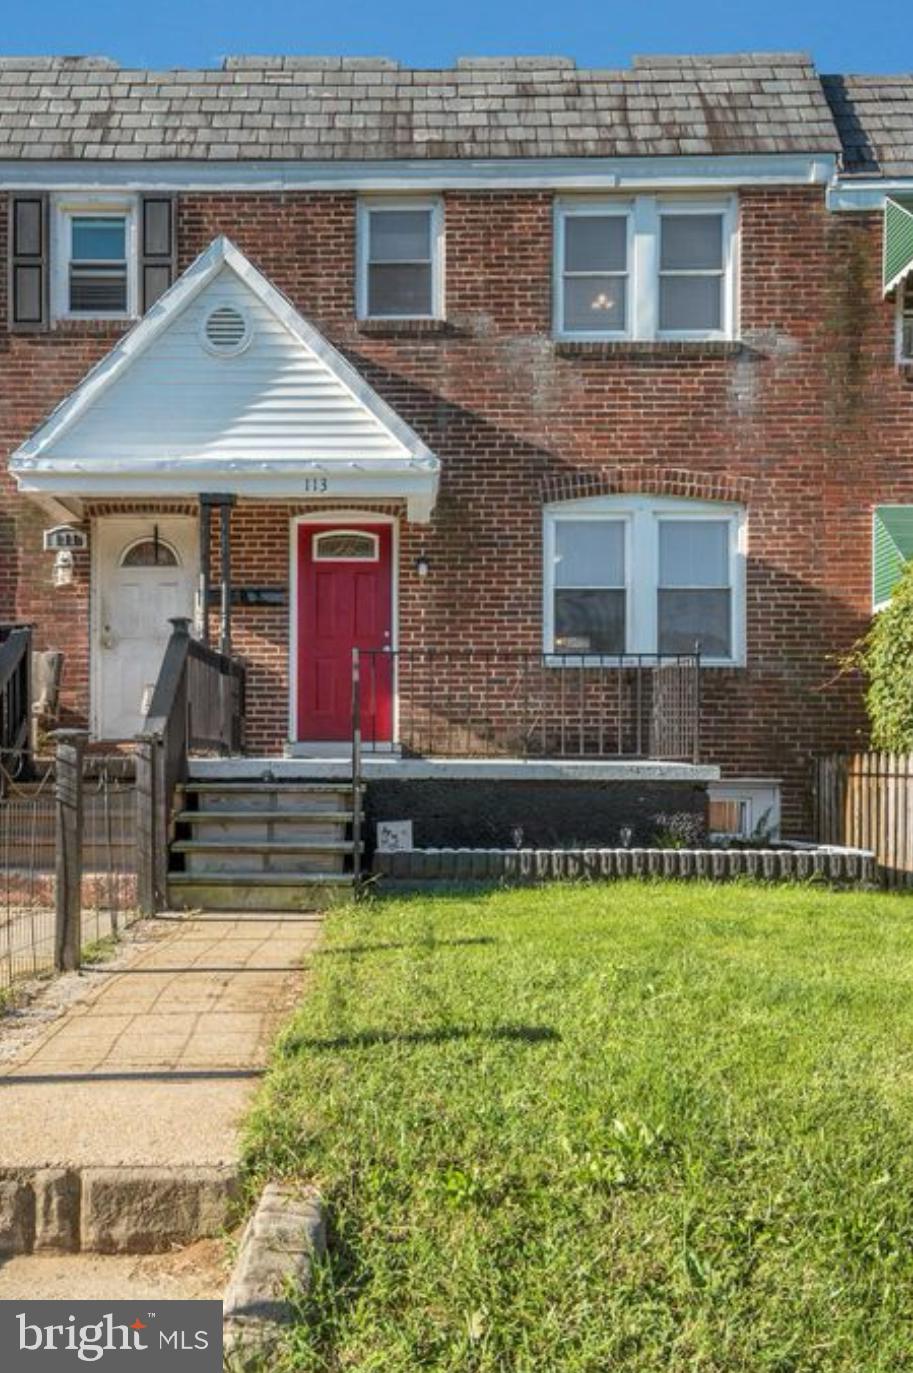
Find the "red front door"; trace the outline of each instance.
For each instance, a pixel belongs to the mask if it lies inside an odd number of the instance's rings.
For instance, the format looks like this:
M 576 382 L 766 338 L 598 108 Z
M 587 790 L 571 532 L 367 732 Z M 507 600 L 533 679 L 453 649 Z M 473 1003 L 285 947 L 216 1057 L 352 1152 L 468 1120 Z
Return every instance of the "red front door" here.
M 297 738 L 306 741 L 348 741 L 351 737 L 351 673 L 353 648 L 381 651 L 392 648 L 392 528 L 389 524 L 321 525 L 302 524 L 298 528 L 298 641 Z M 366 742 L 389 742 L 392 738 L 392 659 L 367 653 L 363 661 L 362 729 Z

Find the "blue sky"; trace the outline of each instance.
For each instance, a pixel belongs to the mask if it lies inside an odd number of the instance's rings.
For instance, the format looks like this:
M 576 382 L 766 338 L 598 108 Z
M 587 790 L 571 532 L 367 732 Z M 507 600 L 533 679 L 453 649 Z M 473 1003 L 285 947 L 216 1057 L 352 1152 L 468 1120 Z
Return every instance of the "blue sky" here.
M 638 4 L 567 0 L 549 4 L 527 0 L 363 0 L 346 0 L 325 6 L 284 0 L 160 0 L 153 6 L 130 4 L 122 0 L 93 0 L 78 6 L 69 0 L 40 0 L 30 6 L 5 4 L 0 45 L 6 54 L 87 53 L 107 55 L 129 66 L 216 65 L 225 53 L 271 53 L 383 55 L 414 65 L 447 66 L 459 55 L 562 54 L 594 67 L 626 65 L 632 52 L 722 52 L 750 49 L 805 49 L 814 53 L 820 71 L 912 71 L 913 41 L 898 43 L 898 0 L 869 0 L 861 9 L 857 0 L 769 0 L 751 6 L 727 0 L 647 0 Z

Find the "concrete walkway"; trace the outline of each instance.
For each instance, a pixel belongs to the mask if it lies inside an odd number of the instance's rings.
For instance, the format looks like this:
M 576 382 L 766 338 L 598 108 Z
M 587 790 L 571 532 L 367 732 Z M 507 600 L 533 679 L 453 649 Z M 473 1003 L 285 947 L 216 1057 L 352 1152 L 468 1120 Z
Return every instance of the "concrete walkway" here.
M 137 940 L 110 968 L 102 964 L 84 971 L 79 980 L 87 992 L 17 1043 L 15 1022 L 0 1020 L 0 1173 L 45 1168 L 192 1168 L 235 1165 L 238 1148 L 237 1126 L 260 1079 L 274 1033 L 302 990 L 302 964 L 320 934 L 320 915 L 247 914 L 163 916 L 138 928 Z

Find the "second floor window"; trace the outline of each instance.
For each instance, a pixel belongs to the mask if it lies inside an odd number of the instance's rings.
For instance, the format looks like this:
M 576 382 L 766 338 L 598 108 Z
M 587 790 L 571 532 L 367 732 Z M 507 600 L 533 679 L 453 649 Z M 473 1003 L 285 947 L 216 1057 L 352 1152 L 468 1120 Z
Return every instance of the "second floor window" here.
M 710 201 L 638 196 L 624 200 L 560 200 L 556 207 L 554 316 L 557 337 L 651 340 L 722 339 L 735 337 L 735 203 L 732 199 Z
M 128 318 L 137 314 L 137 219 L 135 202 L 129 199 L 101 198 L 95 203 L 70 202 L 62 197 L 55 202 L 52 232 L 52 310 L 56 318 Z
M 69 217 L 70 240 L 68 295 L 68 312 L 75 314 L 125 313 L 128 307 L 127 292 L 128 261 L 127 244 L 127 215 L 73 215 Z
M 359 207 L 357 304 L 359 317 L 369 319 L 442 318 L 442 281 L 441 206 L 438 201 L 386 201 L 362 202 Z

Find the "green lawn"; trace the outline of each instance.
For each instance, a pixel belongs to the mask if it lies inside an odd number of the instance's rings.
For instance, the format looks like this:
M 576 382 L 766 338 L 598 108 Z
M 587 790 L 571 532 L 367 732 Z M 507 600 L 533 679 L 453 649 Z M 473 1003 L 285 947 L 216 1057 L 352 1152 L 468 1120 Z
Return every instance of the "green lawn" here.
M 495 1373 L 664 1373 L 668 1370 L 835 1370 L 894 1373 L 913 1367 L 913 900 L 896 896 L 803 888 L 624 884 L 375 901 L 330 916 L 309 992 L 279 1047 L 248 1136 L 255 1176 L 290 1174 L 319 1182 L 331 1216 L 331 1248 L 278 1369 L 410 1373 L 425 1369 Z

